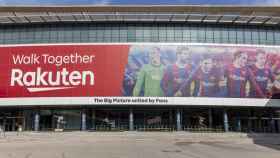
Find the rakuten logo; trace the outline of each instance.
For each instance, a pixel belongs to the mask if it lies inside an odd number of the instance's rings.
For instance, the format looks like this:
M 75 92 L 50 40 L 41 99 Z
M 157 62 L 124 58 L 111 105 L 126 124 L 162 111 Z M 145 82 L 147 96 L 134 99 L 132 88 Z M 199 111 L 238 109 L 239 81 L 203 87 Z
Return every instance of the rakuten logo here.
M 74 88 L 76 86 L 80 86 L 80 85 L 84 86 L 88 84 L 90 85 L 94 85 L 94 73 L 91 71 L 73 71 L 69 72 L 66 68 L 62 68 L 62 70 L 60 71 L 55 72 L 49 71 L 43 71 L 39 66 L 36 71 L 30 72 L 31 71 L 25 72 L 20 69 L 12 69 L 11 76 L 11 81 L 10 85 L 13 86 L 25 86 L 31 92 L 46 91 L 62 89 Z

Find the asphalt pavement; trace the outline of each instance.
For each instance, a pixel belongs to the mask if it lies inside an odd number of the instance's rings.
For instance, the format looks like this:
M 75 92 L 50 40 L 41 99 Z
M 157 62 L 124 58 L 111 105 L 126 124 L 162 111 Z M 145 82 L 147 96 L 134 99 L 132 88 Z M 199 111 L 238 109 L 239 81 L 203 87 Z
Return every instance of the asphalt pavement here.
M 50 132 L 27 132 L 17 133 L 11 132 L 5 134 L 5 138 L 2 133 L 0 136 L 0 158 L 280 158 L 280 134 L 255 134 L 233 133 L 199 133 L 177 132 L 64 132 L 60 133 Z

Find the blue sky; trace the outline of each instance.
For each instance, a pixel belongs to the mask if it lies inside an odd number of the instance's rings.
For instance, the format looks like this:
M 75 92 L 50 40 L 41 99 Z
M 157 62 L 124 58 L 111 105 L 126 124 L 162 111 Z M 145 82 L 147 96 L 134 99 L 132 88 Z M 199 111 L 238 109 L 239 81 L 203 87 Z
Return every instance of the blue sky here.
M 0 5 L 53 5 L 60 4 L 64 5 L 68 4 L 69 5 L 71 4 L 76 5 L 95 4 L 100 5 L 121 4 L 205 4 L 205 5 L 209 4 L 220 5 L 224 4 L 227 5 L 231 4 L 236 5 L 280 5 L 280 0 L 160 0 L 162 1 L 156 0 L 0 0 Z

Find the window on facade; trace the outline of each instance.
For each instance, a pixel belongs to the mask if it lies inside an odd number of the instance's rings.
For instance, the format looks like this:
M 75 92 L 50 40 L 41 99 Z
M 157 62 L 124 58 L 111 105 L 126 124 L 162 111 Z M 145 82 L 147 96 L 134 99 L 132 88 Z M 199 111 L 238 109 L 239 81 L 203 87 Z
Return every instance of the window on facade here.
M 166 26 L 159 26 L 158 30 L 160 31 L 158 31 L 159 35 L 159 41 L 162 42 L 166 42 L 167 40 L 167 35 Z
M 280 45 L 280 31 L 279 30 L 275 30 L 274 33 L 274 37 L 275 43 L 273 44 L 277 45 Z
M 259 34 L 260 44 L 265 44 L 266 42 L 266 30 L 259 30 Z
M 235 29 L 231 28 L 229 28 L 228 31 L 228 42 L 231 43 L 237 43 L 237 31 Z
M 240 26 L 209 24 L 170 23 L 114 23 L 110 24 L 104 23 L 66 23 L 64 24 L 37 24 L 27 25 L 29 24 L 22 25 L 0 26 L 0 44 L 10 44 L 33 43 L 56 43 L 58 42 L 63 43 L 74 42 L 78 43 L 99 42 L 173 42 L 181 43 L 179 42 L 187 43 L 191 42 L 200 43 L 220 43 L 253 44 L 280 45 L 280 33 L 279 29 L 262 26 L 257 27 L 253 26 Z
M 190 42 L 191 40 L 191 32 L 190 27 L 186 26 L 188 27 L 185 27 L 181 26 L 183 27 L 182 30 L 182 39 L 183 37 L 182 41 L 185 42 Z
M 205 31 L 205 42 L 208 43 L 213 43 L 214 41 L 214 35 L 213 37 L 214 34 L 213 29 L 211 27 L 207 27 Z
M 264 44 L 270 45 L 274 45 L 274 31 L 270 29 L 270 30 L 267 31 L 266 43 Z
M 251 31 L 252 38 L 252 42 L 250 43 L 255 44 L 260 44 L 259 37 L 259 33 L 258 29 L 253 29 L 248 31 Z
M 244 33 L 242 28 L 238 28 L 240 29 L 237 29 L 236 36 L 236 43 L 239 44 L 244 44 L 245 42 L 243 41 L 245 41 L 244 37 Z
M 183 32 L 182 27 L 178 26 L 177 25 L 174 29 L 174 41 L 177 42 L 181 42 L 183 39 Z
M 166 37 L 168 43 L 169 42 L 174 42 L 175 38 L 175 34 L 174 36 L 175 32 L 174 28 L 175 30 L 175 28 L 169 25 L 169 26 L 166 27 L 166 31 L 167 39 Z
M 252 33 L 250 29 L 246 29 L 242 30 L 244 31 L 244 43 L 247 44 L 251 44 L 252 42 Z

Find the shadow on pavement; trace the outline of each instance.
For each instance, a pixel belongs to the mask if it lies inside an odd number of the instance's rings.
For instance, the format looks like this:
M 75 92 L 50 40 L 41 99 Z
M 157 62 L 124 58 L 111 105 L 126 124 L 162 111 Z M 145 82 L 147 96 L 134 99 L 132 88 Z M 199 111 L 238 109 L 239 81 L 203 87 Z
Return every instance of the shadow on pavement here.
M 272 148 L 276 150 L 280 150 L 280 134 L 278 133 L 248 133 L 247 136 L 252 139 L 253 143 L 259 145 L 264 146 L 270 148 Z
M 264 146 L 278 150 L 280 150 L 280 133 L 249 133 L 248 132 L 247 136 L 252 139 L 254 143 L 259 145 Z M 266 104 L 265 106 L 271 108 L 275 108 L 279 109 L 280 101 L 280 93 L 275 93 L 272 97 Z M 278 114 L 277 116 L 275 116 L 273 117 L 279 118 Z M 277 130 L 279 132 L 279 126 Z M 275 131 L 275 132 L 277 131 L 273 130 L 271 131 Z

